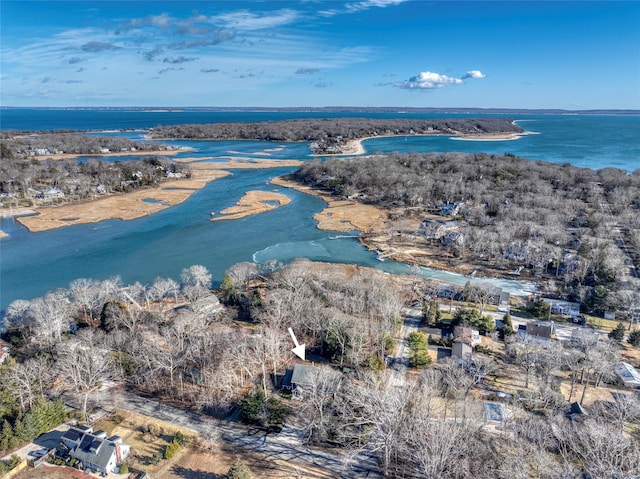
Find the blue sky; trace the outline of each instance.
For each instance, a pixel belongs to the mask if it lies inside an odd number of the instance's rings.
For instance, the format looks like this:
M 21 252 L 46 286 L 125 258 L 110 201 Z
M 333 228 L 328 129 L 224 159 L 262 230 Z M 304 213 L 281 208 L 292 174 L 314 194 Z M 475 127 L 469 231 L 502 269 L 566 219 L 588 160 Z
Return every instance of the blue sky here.
M 554 1 L 518 2 L 387 0 L 323 1 L 129 1 L 1 1 L 0 101 L 2 106 L 222 106 L 226 107 L 359 106 L 605 109 L 640 109 L 640 2 L 558 2 Z

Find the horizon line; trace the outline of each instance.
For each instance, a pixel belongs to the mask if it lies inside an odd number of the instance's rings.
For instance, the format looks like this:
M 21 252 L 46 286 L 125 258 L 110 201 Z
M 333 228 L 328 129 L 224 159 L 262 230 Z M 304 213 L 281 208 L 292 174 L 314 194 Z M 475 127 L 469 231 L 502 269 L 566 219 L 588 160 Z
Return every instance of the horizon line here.
M 258 111 L 311 111 L 332 110 L 355 111 L 393 110 L 398 112 L 407 111 L 459 111 L 530 112 L 565 112 L 569 113 L 592 112 L 623 112 L 640 114 L 640 109 L 626 108 L 592 108 L 580 109 L 546 108 L 488 107 L 417 107 L 395 106 L 342 106 L 338 105 L 318 106 L 198 106 L 137 106 L 133 105 L 127 106 L 94 106 L 90 105 L 84 106 L 9 106 L 1 105 L 0 110 L 19 109 L 47 109 L 56 110 L 60 109 L 71 110 L 125 110 L 129 109 L 150 111 L 157 110 L 171 111 L 186 110 L 220 111 L 231 110 Z

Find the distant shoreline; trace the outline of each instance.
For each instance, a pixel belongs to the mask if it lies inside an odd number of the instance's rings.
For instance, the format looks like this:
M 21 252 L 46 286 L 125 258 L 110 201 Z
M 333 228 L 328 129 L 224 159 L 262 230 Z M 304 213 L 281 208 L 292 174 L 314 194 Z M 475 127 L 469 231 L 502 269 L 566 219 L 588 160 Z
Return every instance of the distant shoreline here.
M 361 138 L 347 140 L 340 153 L 322 153 L 314 154 L 311 156 L 320 157 L 349 156 L 362 155 L 366 153 L 363 142 L 373 139 L 382 138 L 396 138 L 404 136 L 409 137 L 450 137 L 450 139 L 460 141 L 510 141 L 519 139 L 523 136 L 539 134 L 536 132 L 525 131 L 517 133 L 495 133 L 465 134 L 436 133 L 430 134 L 396 135 L 381 135 L 369 136 Z
M 30 106 L 1 106 L 0 110 L 21 110 L 94 111 L 135 111 L 151 113 L 213 112 L 229 113 L 230 112 L 328 112 L 332 113 L 349 112 L 357 112 L 410 113 L 474 114 L 482 113 L 493 114 L 545 114 L 570 115 L 574 114 L 595 115 L 640 115 L 640 110 L 632 109 L 591 109 L 577 110 L 555 109 L 500 108 L 462 107 L 420 107 L 386 106 L 369 107 L 353 106 L 329 106 L 319 107 L 315 106 L 281 107 L 252 106 L 244 107 L 226 107 L 218 106 L 196 107 L 139 106 L 118 106 L 114 107 L 100 106 L 67 107 L 61 106 L 36 107 Z

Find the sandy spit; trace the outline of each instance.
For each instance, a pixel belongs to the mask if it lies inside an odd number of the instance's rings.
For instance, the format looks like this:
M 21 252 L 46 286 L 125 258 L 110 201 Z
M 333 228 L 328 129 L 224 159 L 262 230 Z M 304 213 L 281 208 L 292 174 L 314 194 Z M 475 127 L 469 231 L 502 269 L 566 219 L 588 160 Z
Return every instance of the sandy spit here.
M 271 180 L 272 184 L 295 189 L 304 193 L 319 197 L 328 204 L 327 208 L 314 216 L 318 229 L 343 232 L 357 230 L 364 232 L 369 232 L 378 230 L 384 228 L 384 224 L 388 218 L 387 212 L 375 206 L 362 204 L 354 200 L 339 200 L 324 192 L 316 188 L 304 185 L 279 177 Z
M 214 217 L 211 221 L 232 220 L 238 219 L 272 210 L 290 203 L 291 199 L 287 196 L 281 193 L 258 191 L 248 191 L 234 206 L 221 211 L 219 216 Z

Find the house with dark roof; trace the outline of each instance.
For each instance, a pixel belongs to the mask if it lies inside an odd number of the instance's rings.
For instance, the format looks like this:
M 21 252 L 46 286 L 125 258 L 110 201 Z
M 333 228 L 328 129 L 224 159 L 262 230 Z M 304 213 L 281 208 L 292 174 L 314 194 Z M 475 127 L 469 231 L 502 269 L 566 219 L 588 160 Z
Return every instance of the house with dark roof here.
M 113 471 L 117 466 L 123 462 L 130 452 L 130 446 L 124 443 L 119 436 L 112 436 L 107 438 L 107 434 L 103 431 L 94 431 L 89 427 L 72 427 L 61 436 L 62 450 L 67 450 L 70 457 L 74 458 L 81 464 L 82 468 L 95 472 L 107 474 Z
M 335 371 L 328 368 L 321 368 L 311 365 L 297 363 L 292 370 L 286 371 L 282 381 L 282 387 L 291 390 L 293 395 L 293 399 L 301 400 L 313 394 L 333 394 L 337 386 L 337 381 L 340 375 Z

